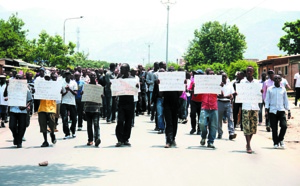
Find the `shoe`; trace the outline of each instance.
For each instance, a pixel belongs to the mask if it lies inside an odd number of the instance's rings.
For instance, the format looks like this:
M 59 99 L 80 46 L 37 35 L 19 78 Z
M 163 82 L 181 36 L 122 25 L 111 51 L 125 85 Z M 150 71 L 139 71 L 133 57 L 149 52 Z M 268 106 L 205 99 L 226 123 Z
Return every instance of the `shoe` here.
M 189 121 L 186 119 L 185 119 L 180 123 L 185 124 Z
M 17 148 L 22 148 L 22 144 L 17 144 Z
M 223 123 L 227 123 L 227 120 L 226 119 L 222 119 Z
M 112 122 L 108 121 L 107 120 L 107 124 L 110 124 Z
M 56 144 L 57 141 L 55 135 L 53 134 L 52 136 L 50 133 L 52 144 Z
M 131 146 L 131 144 L 127 141 L 122 144 L 126 146 Z
M 112 120 L 111 123 L 116 123 L 115 120 Z
M 171 144 L 171 146 L 176 147 L 177 145 L 175 139 Z
M 77 131 L 82 131 L 82 127 L 78 127 Z
M 93 141 L 89 141 L 87 144 L 87 146 L 89 146 L 93 145 Z
M 45 141 L 46 142 L 42 142 L 44 143 L 40 146 L 43 147 L 49 147 L 49 143 Z
M 119 143 L 116 143 L 115 147 L 120 147 L 124 144 L 121 142 L 117 142 Z
M 206 139 L 204 138 L 202 138 L 200 142 L 200 145 L 203 146 L 205 145 Z
M 197 131 L 195 129 L 191 129 L 190 134 L 193 134 Z
M 271 131 L 269 126 L 266 127 L 267 132 L 270 132 Z
M 101 141 L 102 140 L 98 139 L 95 141 L 95 146 L 98 147 L 100 145 Z
M 1 125 L 2 126 L 0 127 L 5 128 L 4 122 L 2 120 Z
M 75 138 L 76 138 L 76 134 L 72 134 L 72 137 Z
M 207 147 L 210 148 L 214 149 L 215 147 L 212 143 L 208 143 Z
M 8 120 L 7 119 L 3 122 L 8 123 Z
M 218 139 L 222 139 L 222 135 L 218 135 L 217 138 Z
M 72 138 L 69 136 L 71 135 L 68 135 L 63 138 L 64 140 Z
M 274 146 L 274 149 L 278 149 L 278 145 L 276 143 Z
M 168 143 L 163 147 L 166 148 L 170 148 L 172 146 Z
M 15 138 L 13 141 L 14 146 L 15 145 L 17 145 L 17 140 Z
M 164 130 L 160 130 L 159 129 L 158 134 L 163 134 L 164 132 Z
M 229 135 L 229 140 L 232 140 L 236 138 L 237 134 L 231 134 L 233 135 Z
M 26 141 L 25 136 L 24 138 L 23 136 L 22 141 Z
M 279 143 L 282 148 L 285 148 L 285 145 L 283 141 L 280 141 Z
M 155 127 L 154 131 L 159 131 L 159 128 Z
M 201 131 L 199 130 L 198 129 L 196 134 L 198 135 L 201 135 Z

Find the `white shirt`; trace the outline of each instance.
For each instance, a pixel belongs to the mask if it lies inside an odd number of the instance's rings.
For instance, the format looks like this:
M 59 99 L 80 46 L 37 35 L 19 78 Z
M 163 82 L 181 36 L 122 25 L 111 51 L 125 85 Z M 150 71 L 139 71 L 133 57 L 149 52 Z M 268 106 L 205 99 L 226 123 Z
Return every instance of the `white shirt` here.
M 69 91 L 68 93 L 63 96 L 62 97 L 62 101 L 61 103 L 63 104 L 76 105 L 75 99 L 75 95 L 74 95 Z M 72 91 L 77 90 L 78 90 L 78 86 L 76 82 L 71 80 L 70 81 L 68 84 L 65 80 L 63 81 L 62 82 L 62 89 L 64 94 L 66 91 L 65 86 L 66 88 L 67 84 Z
M 0 105 L 6 105 L 9 103 L 3 99 L 5 98 L 3 95 L 3 94 L 7 85 L 6 84 L 5 82 L 2 86 L 0 84 Z
M 227 81 L 227 83 L 222 86 L 224 87 L 221 87 L 221 91 L 223 92 L 224 97 L 234 93 L 234 89 L 232 84 L 230 82 L 228 83 Z M 218 100 L 223 101 L 230 101 L 230 99 L 226 98 L 218 98 Z
M 294 76 L 294 80 L 296 80 L 296 82 L 295 87 L 299 88 L 300 86 L 300 77 L 299 73 L 296 73 Z
M 278 87 L 272 86 L 268 88 L 266 97 L 265 102 L 265 108 L 270 108 L 270 111 L 268 112 L 275 114 L 278 112 L 276 111 L 282 111 L 289 110 L 289 104 L 286 90 L 285 88 L 280 86 L 281 87 Z
M 282 83 L 285 88 L 287 84 L 288 85 L 289 85 L 288 81 L 284 78 L 282 77 L 281 85 Z
M 260 110 L 259 105 L 258 107 L 258 103 L 243 103 L 242 106 L 242 110 Z M 258 83 L 260 82 L 256 79 L 254 79 L 250 82 L 249 82 L 247 78 L 244 78 L 240 83 Z

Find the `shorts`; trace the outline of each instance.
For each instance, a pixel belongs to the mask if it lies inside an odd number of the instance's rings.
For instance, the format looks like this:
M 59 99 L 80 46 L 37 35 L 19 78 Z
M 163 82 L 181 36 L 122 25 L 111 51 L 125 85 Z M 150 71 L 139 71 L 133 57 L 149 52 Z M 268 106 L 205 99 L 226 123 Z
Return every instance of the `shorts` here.
M 257 130 L 258 115 L 258 111 L 256 110 L 242 110 L 242 122 L 244 135 L 249 135 L 256 134 Z
M 55 126 L 55 114 L 53 113 L 39 112 L 38 115 L 38 119 L 40 127 L 40 132 L 42 133 L 47 132 L 47 125 L 50 128 L 51 132 L 54 132 Z

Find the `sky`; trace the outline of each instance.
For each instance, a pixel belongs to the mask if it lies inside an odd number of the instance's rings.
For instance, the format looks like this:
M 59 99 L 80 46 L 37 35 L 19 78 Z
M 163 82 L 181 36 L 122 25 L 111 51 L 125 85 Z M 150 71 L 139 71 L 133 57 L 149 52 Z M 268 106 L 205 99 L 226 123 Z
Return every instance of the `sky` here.
M 38 22 L 34 25 L 36 32 L 33 28 L 30 37 L 37 37 L 39 32 L 44 29 L 50 32 L 50 34 L 58 34 L 63 35 L 63 23 L 66 18 L 83 16 L 83 19 L 77 20 L 68 20 L 66 23 L 66 41 L 72 40 L 76 43 L 76 28 L 80 27 L 80 50 L 90 53 L 90 58 L 94 59 L 107 58 L 107 56 L 102 56 L 100 51 L 119 41 L 136 42 L 134 39 L 137 34 L 141 37 L 145 36 L 145 44 L 142 54 L 138 58 L 142 59 L 147 58 L 147 43 L 151 43 L 152 47 L 159 45 L 165 45 L 166 41 L 166 33 L 167 11 L 166 6 L 162 4 L 160 0 L 87 0 L 89 1 L 68 0 L 0 0 L 0 7 L 4 8 L 4 12 L 0 12 L 0 18 L 5 19 L 13 12 L 20 12 L 30 10 L 44 10 L 49 14 L 45 17 L 52 17 L 55 21 L 51 25 L 42 22 Z M 212 11 L 220 10 L 220 15 L 221 16 L 227 12 L 221 11 L 225 9 L 242 8 L 246 11 L 236 18 L 236 20 L 256 8 L 266 8 L 278 11 L 299 11 L 300 7 L 300 0 L 253 0 L 249 1 L 235 0 L 211 0 L 207 1 L 197 0 L 177 0 L 170 8 L 170 26 L 191 20 L 202 16 Z M 104 38 L 95 42 L 87 37 L 95 34 L 96 38 Z M 36 19 L 32 13 L 32 17 L 26 17 L 25 20 Z M 186 47 L 178 47 L 183 53 Z M 175 58 L 173 55 L 168 58 Z M 173 3 L 175 0 L 169 0 Z M 120 49 L 126 50 L 126 47 Z M 102 59 L 108 61 L 110 59 Z M 162 0 L 164 2 L 168 0 Z

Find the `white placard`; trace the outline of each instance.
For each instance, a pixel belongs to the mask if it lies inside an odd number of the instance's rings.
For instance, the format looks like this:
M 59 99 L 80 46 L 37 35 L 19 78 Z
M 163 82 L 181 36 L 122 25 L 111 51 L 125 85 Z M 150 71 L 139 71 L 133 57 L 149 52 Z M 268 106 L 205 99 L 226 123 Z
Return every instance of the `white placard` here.
M 111 83 L 112 96 L 132 95 L 137 96 L 138 94 L 138 90 L 139 90 L 136 86 L 137 82 L 135 78 L 129 78 L 123 79 L 119 78 L 121 79 L 112 79 L 110 80 L 112 84 Z
M 262 103 L 262 95 L 261 90 L 262 88 L 260 83 L 240 83 L 236 84 L 236 90 L 237 94 L 235 103 Z
M 11 79 L 9 82 L 8 89 L 8 106 L 20 106 L 25 107 L 27 103 L 26 103 L 28 87 L 27 86 L 27 81 L 25 80 L 15 80 Z
M 159 87 L 159 91 L 183 91 L 185 90 L 185 86 L 184 82 L 186 78 L 186 73 L 184 72 L 158 72 L 158 78 L 160 82 Z
M 103 94 L 103 87 L 99 85 L 89 84 L 84 84 L 83 88 L 83 92 L 84 92 L 82 96 L 82 100 L 80 101 L 85 102 L 93 102 L 102 104 L 102 99 L 101 95 Z
M 34 82 L 34 86 L 35 90 L 34 99 L 45 100 L 61 100 L 62 94 L 61 96 L 62 82 L 60 81 L 52 81 L 40 80 Z
M 220 75 L 195 75 L 194 78 L 195 85 L 194 90 L 194 94 L 204 94 L 208 93 L 213 94 L 220 94 L 221 92 L 221 87 L 220 85 L 222 81 L 222 76 Z

